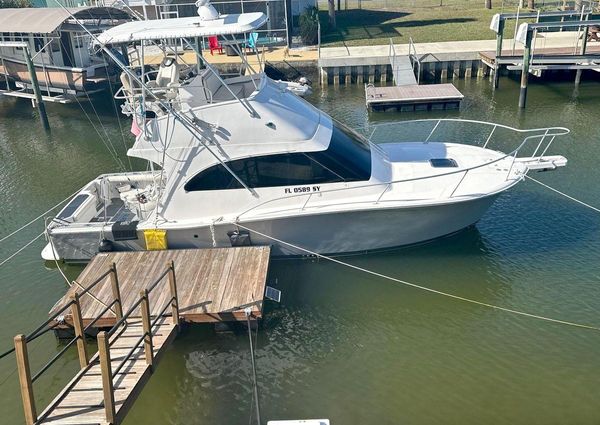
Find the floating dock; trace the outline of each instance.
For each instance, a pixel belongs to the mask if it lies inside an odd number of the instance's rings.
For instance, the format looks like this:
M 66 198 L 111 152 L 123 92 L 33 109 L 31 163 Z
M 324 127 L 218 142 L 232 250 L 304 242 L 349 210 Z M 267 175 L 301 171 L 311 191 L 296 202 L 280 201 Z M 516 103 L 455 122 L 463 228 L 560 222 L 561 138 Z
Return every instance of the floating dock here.
M 380 111 L 394 110 L 405 112 L 426 110 L 455 109 L 459 108 L 460 104 L 464 97 L 456 87 L 452 84 L 442 84 L 420 85 L 414 84 L 414 85 L 380 87 L 370 85 L 366 86 L 366 101 L 367 105 L 371 110 Z
M 112 327 L 116 322 L 115 314 L 109 311 L 101 315 L 102 310 L 115 298 L 110 281 L 114 278 L 107 272 L 114 263 L 124 312 L 139 298 L 140 291 L 149 285 L 166 266 L 169 261 L 173 261 L 177 272 L 177 284 L 179 303 L 179 313 L 182 321 L 196 323 L 219 322 L 246 320 L 244 309 L 250 306 L 253 317 L 262 318 L 262 306 L 270 251 L 270 247 L 240 247 L 232 248 L 194 249 L 155 251 L 120 252 L 96 254 L 69 290 L 56 304 L 50 312 L 51 316 L 55 314 L 58 308 L 66 304 L 74 293 L 80 292 L 105 275 L 89 292 L 91 296 L 80 298 L 83 325 L 87 326 L 95 320 L 93 327 L 99 328 Z M 168 296 L 168 287 L 163 285 L 155 290 L 159 292 L 150 303 L 150 314 L 155 316 Z M 71 315 L 65 315 L 64 319 L 67 324 L 71 324 Z
M 391 64 L 394 86 L 377 87 L 372 84 L 365 85 L 366 107 L 374 111 L 382 111 L 393 110 L 401 112 L 454 109 L 458 109 L 464 97 L 453 84 L 448 83 L 419 86 L 420 62 L 411 38 L 408 55 L 398 55 L 391 39 L 390 38 L 389 53 L 389 60 Z M 415 73 L 415 66 L 417 70 L 417 77 Z
M 122 422 L 169 345 L 176 338 L 181 322 L 200 323 L 245 321 L 250 332 L 250 324 L 262 317 L 262 312 L 270 254 L 270 246 L 203 249 L 102 253 L 94 257 L 68 291 L 51 310 L 49 319 L 29 335 L 18 335 L 13 339 L 26 424 L 118 424 Z M 38 416 L 34 394 L 34 382 L 75 344 L 81 369 L 47 407 Z M 74 337 L 37 372 L 31 373 L 27 344 L 47 332 L 70 328 Z M 97 332 L 98 352 L 90 358 L 85 335 Z

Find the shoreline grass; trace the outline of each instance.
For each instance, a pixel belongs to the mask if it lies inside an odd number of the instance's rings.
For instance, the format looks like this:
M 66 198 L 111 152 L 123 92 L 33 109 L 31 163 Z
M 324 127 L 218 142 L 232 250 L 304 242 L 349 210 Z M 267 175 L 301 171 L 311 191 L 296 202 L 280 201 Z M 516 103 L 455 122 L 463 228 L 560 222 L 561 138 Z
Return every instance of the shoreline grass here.
M 413 8 L 408 7 L 395 10 L 376 10 L 358 9 L 336 11 L 337 29 L 327 29 L 327 22 L 328 18 L 326 10 L 320 10 L 320 17 L 322 25 L 321 45 L 325 47 L 342 46 L 359 46 L 388 44 L 391 37 L 396 44 L 403 44 L 408 43 L 411 36 L 415 43 L 475 40 L 486 40 L 493 39 L 497 36 L 489 27 L 493 14 L 510 11 L 497 6 L 490 10 L 483 7 L 483 0 L 480 6 L 467 7 L 463 5 Z M 512 20 L 507 22 L 505 30 L 505 37 L 512 38 L 516 21 Z

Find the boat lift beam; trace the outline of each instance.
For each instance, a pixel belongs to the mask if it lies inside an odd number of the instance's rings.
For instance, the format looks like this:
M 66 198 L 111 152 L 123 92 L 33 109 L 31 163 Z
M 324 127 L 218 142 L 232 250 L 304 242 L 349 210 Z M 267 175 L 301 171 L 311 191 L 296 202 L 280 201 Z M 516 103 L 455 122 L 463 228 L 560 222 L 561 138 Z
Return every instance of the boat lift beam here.
M 508 20 L 516 20 L 518 25 L 519 18 L 530 19 L 535 18 L 537 24 L 541 18 L 561 17 L 560 23 L 564 23 L 564 18 L 571 17 L 578 17 L 582 20 L 587 20 L 592 12 L 592 10 L 584 7 L 581 11 L 572 10 L 568 11 L 538 12 L 531 12 L 521 13 L 520 10 L 516 13 L 503 13 L 495 14 L 492 18 L 490 29 L 496 33 L 496 58 L 499 58 L 502 54 L 502 45 L 504 36 L 505 22 Z M 499 84 L 499 67 L 497 62 L 494 67 L 494 73 L 493 84 L 494 88 L 497 88 Z
M 524 23 L 519 26 L 515 40 L 524 45 L 520 90 L 519 101 L 519 108 L 525 108 L 526 103 L 528 80 L 532 60 L 533 42 L 538 31 L 542 30 L 571 28 L 583 28 L 583 41 L 578 55 L 574 55 L 572 63 L 576 64 L 582 61 L 581 57 L 585 58 L 587 45 L 588 29 L 591 26 L 600 26 L 600 20 L 577 20 L 579 21 L 562 22 Z M 576 84 L 580 80 L 582 69 L 577 69 Z M 594 55 L 594 57 L 590 57 L 591 62 L 598 56 Z M 546 56 L 546 60 L 552 56 Z M 565 69 L 569 66 L 565 64 Z

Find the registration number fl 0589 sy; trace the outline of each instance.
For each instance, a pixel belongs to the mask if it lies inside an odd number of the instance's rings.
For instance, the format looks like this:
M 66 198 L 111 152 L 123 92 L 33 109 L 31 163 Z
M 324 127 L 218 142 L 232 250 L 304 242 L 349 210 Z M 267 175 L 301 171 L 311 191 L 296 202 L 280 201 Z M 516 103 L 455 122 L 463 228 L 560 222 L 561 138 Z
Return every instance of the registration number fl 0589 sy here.
M 303 186 L 299 187 L 296 187 L 284 188 L 284 193 L 287 194 L 295 194 L 302 193 L 319 192 L 320 190 L 320 186 Z

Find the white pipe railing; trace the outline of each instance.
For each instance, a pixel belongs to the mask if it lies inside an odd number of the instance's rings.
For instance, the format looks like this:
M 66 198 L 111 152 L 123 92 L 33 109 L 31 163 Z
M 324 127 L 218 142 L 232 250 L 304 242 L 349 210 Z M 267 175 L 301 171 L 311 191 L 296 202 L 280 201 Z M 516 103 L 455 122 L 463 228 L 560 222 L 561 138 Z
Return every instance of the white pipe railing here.
M 415 73 L 415 63 L 417 66 L 417 73 L 416 71 L 417 84 L 420 84 L 421 67 L 421 63 L 418 57 L 415 45 L 413 40 L 412 37 L 409 37 L 409 57 L 411 60 L 413 67 L 413 73 Z

